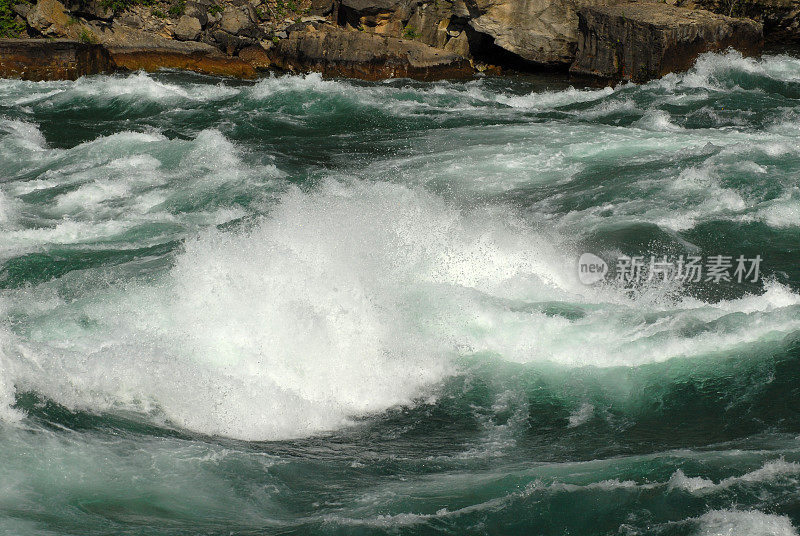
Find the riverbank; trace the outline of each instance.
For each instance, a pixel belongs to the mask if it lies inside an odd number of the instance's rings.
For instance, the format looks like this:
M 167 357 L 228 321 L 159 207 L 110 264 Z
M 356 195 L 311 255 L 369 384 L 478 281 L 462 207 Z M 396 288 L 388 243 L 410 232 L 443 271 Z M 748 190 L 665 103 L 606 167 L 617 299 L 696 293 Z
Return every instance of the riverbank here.
M 796 17 L 785 15 L 779 23 L 755 20 L 751 9 L 746 18 L 723 6 L 705 5 L 722 14 L 702 9 L 696 4 L 673 5 L 647 2 L 610 2 L 607 7 L 553 0 L 504 0 L 497 4 L 466 3 L 462 0 L 402 2 L 394 0 L 316 0 L 312 1 L 254 0 L 42 0 L 0 0 L 0 37 L 18 37 L 31 40 L 64 39 L 88 46 L 100 45 L 107 50 L 115 66 L 95 66 L 99 73 L 118 68 L 153 71 L 163 68 L 186 69 L 208 74 L 254 78 L 267 71 L 310 72 L 371 80 L 404 77 L 426 80 L 464 78 L 479 72 L 555 70 L 610 80 L 644 80 L 689 67 L 700 53 L 734 48 L 747 55 L 758 55 L 766 36 L 767 42 L 795 43 Z M 20 68 L 7 69 L 0 54 L 0 76 L 14 77 Z M 33 54 L 37 62 L 48 61 L 42 54 Z M 36 50 L 48 45 L 31 44 Z M 18 52 L 25 44 L 15 44 Z

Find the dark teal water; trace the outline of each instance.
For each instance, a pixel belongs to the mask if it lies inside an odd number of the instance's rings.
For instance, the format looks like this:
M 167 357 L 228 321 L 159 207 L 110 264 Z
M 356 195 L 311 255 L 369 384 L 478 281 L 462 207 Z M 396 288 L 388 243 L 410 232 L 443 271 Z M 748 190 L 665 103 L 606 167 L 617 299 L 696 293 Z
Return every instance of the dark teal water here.
M 733 54 L 703 56 L 691 72 L 640 85 L 578 90 L 555 78 L 486 78 L 456 83 L 331 81 L 314 75 L 274 77 L 253 84 L 175 73 L 91 77 L 72 82 L 0 81 L 0 533 L 27 535 L 243 535 L 286 534 L 797 535 L 800 513 L 800 60 L 787 54 L 752 60 Z M 614 262 L 620 256 L 762 258 L 757 281 L 616 281 Z M 581 284 L 576 261 L 587 251 L 611 263 L 611 275 L 596 285 Z

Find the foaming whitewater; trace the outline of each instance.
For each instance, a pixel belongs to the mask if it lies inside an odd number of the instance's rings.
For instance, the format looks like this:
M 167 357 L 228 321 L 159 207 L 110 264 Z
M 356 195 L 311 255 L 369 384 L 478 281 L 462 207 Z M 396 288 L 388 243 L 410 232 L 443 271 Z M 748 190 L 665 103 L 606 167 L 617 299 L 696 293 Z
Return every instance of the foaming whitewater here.
M 451 533 L 456 534 L 796 534 L 800 420 L 796 412 L 800 331 L 800 270 L 797 266 L 800 64 L 793 54 L 750 59 L 733 52 L 702 55 L 691 70 L 639 85 L 584 89 L 552 76 L 482 77 L 466 82 L 361 82 L 306 76 L 273 76 L 246 82 L 167 72 L 88 77 L 72 82 L 0 82 L 0 532 L 35 534 Z M 580 283 L 576 262 L 583 253 L 598 255 L 612 266 L 620 256 L 761 256 L 758 281 L 619 281 L 612 275 L 592 286 Z

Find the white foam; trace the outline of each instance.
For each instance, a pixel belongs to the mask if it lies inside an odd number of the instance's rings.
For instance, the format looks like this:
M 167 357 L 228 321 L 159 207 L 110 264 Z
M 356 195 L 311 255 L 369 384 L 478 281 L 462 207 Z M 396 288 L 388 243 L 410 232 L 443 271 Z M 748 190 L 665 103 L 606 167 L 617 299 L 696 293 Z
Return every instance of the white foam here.
M 687 477 L 684 472 L 680 469 L 673 474 L 668 484 L 670 488 L 681 489 L 694 493 L 702 493 L 716 492 L 737 485 L 745 485 L 753 483 L 773 482 L 783 479 L 789 479 L 793 483 L 798 483 L 797 477 L 800 473 L 800 464 L 779 459 L 767 462 L 760 468 L 742 475 L 728 477 L 717 483 L 709 479 L 701 477 Z
M 605 87 L 601 89 L 577 89 L 572 86 L 564 90 L 554 91 L 535 92 L 525 95 L 519 96 L 497 95 L 496 101 L 515 108 L 544 109 L 554 108 L 567 105 L 598 100 L 613 94 L 615 90 L 610 87 Z
M 80 78 L 65 92 L 58 94 L 58 98 L 65 99 L 72 98 L 75 94 L 104 99 L 118 97 L 131 98 L 129 97 L 161 102 L 173 100 L 218 100 L 239 94 L 240 90 L 220 84 L 215 85 L 205 84 L 195 84 L 177 85 L 157 80 L 145 72 L 139 72 L 123 76 L 107 76 L 85 77 Z
M 663 132 L 675 132 L 684 130 L 682 127 L 672 122 L 670 115 L 666 112 L 662 110 L 648 110 L 641 119 L 634 123 L 634 126 L 647 130 L 651 130 Z
M 594 415 L 594 406 L 588 403 L 584 403 L 576 410 L 570 414 L 568 426 L 572 428 L 579 426 L 589 421 Z
M 0 122 L 0 131 L 6 132 L 11 140 L 15 142 L 17 148 L 27 151 L 36 152 L 40 152 L 46 150 L 47 146 L 44 138 L 37 126 L 31 123 L 17 120 L 10 120 L 2 119 Z
M 699 536 L 797 536 L 798 533 L 787 516 L 783 516 L 768 514 L 755 510 L 712 510 L 697 519 L 699 526 Z

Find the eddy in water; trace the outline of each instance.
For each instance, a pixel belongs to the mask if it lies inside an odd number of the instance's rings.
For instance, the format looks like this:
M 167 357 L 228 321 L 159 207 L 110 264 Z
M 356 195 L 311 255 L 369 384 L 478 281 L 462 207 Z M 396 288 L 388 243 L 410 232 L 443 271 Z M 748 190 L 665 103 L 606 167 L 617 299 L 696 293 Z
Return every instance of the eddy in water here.
M 0 532 L 7 534 L 253 535 L 283 534 L 798 535 L 800 514 L 800 59 L 786 54 L 749 59 L 732 53 L 703 55 L 691 71 L 640 85 L 578 90 L 551 78 L 523 77 L 428 83 L 397 80 L 379 83 L 325 80 L 316 75 L 270 77 L 253 84 L 187 74 L 91 76 L 67 83 L 0 80 Z

